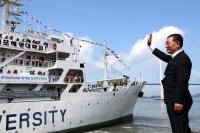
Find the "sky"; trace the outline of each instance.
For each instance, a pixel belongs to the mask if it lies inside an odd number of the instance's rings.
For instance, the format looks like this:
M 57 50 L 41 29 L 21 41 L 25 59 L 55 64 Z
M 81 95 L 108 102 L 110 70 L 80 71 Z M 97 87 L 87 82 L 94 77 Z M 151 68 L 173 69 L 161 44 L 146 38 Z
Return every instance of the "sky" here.
M 153 56 L 147 46 L 146 41 L 149 33 L 153 33 L 153 45 L 166 52 L 164 46 L 166 37 L 170 34 L 175 33 L 179 33 L 183 35 L 184 39 L 184 46 L 183 48 L 190 57 L 193 63 L 192 72 L 190 83 L 200 83 L 200 65 L 199 61 L 200 55 L 199 48 L 200 50 L 200 40 L 199 36 L 200 28 L 200 15 L 198 14 L 200 11 L 199 4 L 200 6 L 200 0 L 195 0 L 191 1 L 187 0 L 150 0 L 152 1 L 144 0 L 23 0 L 23 10 L 40 20 L 41 20 L 43 25 L 47 25 L 65 32 L 73 34 L 73 36 L 82 38 L 101 43 L 103 43 L 105 39 L 109 47 L 116 52 L 119 56 L 127 65 L 130 69 L 126 68 L 116 60 L 113 56 L 109 56 L 109 77 L 120 76 L 124 74 L 128 75 L 132 78 L 141 76 L 148 82 L 159 83 L 159 66 L 158 59 Z M 95 80 L 103 79 L 102 49 L 86 44 L 82 44 L 80 55 L 81 59 L 86 63 L 86 76 L 87 80 Z M 158 94 L 158 89 L 152 90 L 146 89 L 147 94 Z M 190 90 L 194 93 L 200 93 L 200 89 L 196 87 Z M 167 64 L 163 63 L 163 72 Z

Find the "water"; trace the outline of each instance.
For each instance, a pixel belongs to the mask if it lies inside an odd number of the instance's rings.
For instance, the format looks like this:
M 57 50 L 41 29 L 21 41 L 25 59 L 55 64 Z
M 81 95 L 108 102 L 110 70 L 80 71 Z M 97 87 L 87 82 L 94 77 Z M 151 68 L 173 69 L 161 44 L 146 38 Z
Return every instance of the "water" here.
M 134 112 L 134 120 L 132 121 L 121 124 L 115 125 L 109 127 L 105 127 L 98 130 L 92 131 L 90 132 L 93 133 L 171 133 L 171 130 L 169 120 L 166 111 L 166 107 L 163 101 L 157 100 L 150 98 L 140 98 L 142 99 L 138 99 Z M 199 133 L 200 133 L 200 112 L 199 114 L 200 108 L 200 99 L 194 99 L 194 102 L 191 109 L 189 114 L 190 122 L 190 126 L 192 130 L 198 131 L 199 129 Z

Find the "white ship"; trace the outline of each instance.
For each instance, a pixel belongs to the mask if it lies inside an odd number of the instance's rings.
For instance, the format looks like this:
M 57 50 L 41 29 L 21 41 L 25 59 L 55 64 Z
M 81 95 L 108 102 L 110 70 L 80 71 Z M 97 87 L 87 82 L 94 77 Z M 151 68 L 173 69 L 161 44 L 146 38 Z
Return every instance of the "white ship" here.
M 23 12 L 20 11 L 21 1 L 19 0 L 0 0 L 0 7 L 2 11 L 1 16 L 0 49 L 0 133 L 27 133 L 68 132 L 81 129 L 85 127 L 90 127 L 115 121 L 127 117 L 132 116 L 134 107 L 138 96 L 140 94 L 145 82 L 140 78 L 137 80 L 132 81 L 126 76 L 114 79 L 107 79 L 100 81 L 86 82 L 85 79 L 84 63 L 80 62 L 78 58 L 78 45 L 74 44 L 70 41 L 68 41 L 70 36 L 62 35 L 51 35 L 47 33 L 37 31 L 37 32 L 30 28 L 24 28 L 24 32 L 17 32 L 17 27 L 22 24 L 20 19 Z M 104 44 L 105 74 L 105 79 L 107 72 L 107 46 Z

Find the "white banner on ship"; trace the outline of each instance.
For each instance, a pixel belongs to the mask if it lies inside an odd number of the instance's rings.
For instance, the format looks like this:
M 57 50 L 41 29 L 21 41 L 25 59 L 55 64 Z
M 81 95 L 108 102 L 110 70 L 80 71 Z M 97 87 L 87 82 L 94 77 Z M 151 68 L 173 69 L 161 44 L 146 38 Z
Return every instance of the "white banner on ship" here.
M 6 74 L 0 74 L 0 82 L 4 82 L 17 83 L 25 83 L 23 82 L 30 83 L 44 83 L 46 82 L 47 84 L 48 80 L 48 77 L 46 76 L 30 75 L 22 75 Z

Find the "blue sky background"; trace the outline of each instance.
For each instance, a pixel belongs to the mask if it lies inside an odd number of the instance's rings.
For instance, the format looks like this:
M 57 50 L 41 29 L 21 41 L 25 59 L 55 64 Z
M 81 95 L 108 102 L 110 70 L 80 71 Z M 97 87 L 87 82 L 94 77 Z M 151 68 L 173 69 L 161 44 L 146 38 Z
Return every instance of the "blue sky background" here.
M 149 33 L 153 32 L 157 33 L 164 28 L 170 26 L 180 29 L 184 34 L 184 49 L 189 56 L 190 56 L 193 63 L 193 71 L 194 75 L 191 82 L 200 83 L 200 64 L 199 60 L 200 56 L 200 33 L 200 14 L 199 16 L 200 8 L 199 9 L 200 1 L 196 0 L 191 1 L 187 0 L 150 0 L 152 1 L 144 0 L 23 0 L 24 4 L 24 10 L 36 17 L 43 22 L 44 25 L 47 25 L 65 32 L 69 32 L 78 37 L 84 37 L 98 42 L 102 42 L 106 39 L 110 47 L 122 56 L 130 51 L 138 41 L 142 40 L 144 41 Z M 144 79 L 151 82 L 159 82 L 159 71 L 157 59 L 151 55 L 149 49 L 145 49 L 141 55 L 148 53 L 150 60 L 144 59 L 135 63 L 127 63 L 134 71 L 126 72 L 126 74 L 137 76 L 141 72 Z M 89 80 L 96 79 L 102 79 L 103 75 L 94 73 L 99 71 L 92 68 L 92 72 L 88 70 L 86 75 Z M 195 93 L 200 92 L 198 88 L 191 90 Z M 97 56 L 96 51 L 90 56 Z M 163 39 L 162 43 L 164 43 Z M 164 70 L 165 64 L 163 68 Z

